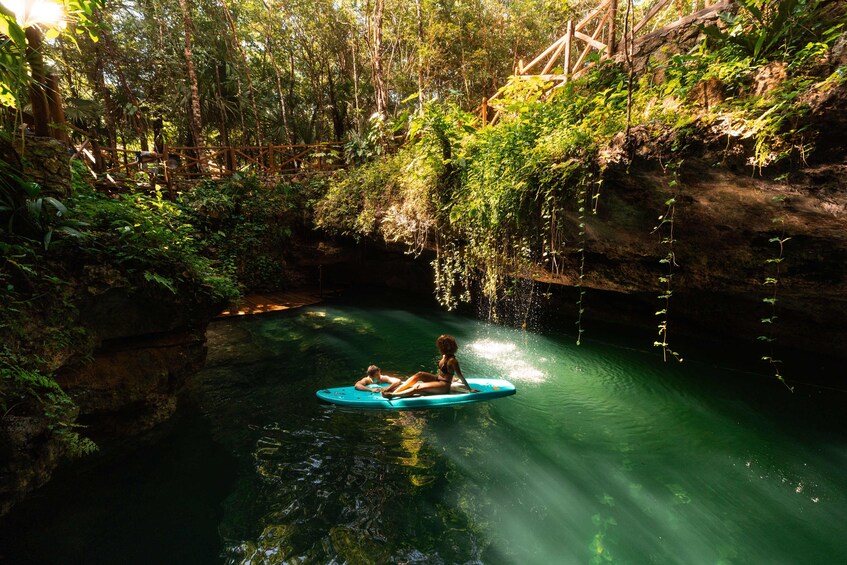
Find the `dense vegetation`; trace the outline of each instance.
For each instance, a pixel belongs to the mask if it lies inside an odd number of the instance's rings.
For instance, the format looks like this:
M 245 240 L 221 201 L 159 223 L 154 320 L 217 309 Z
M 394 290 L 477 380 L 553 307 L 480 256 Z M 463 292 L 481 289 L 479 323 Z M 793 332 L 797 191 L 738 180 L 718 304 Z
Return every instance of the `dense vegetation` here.
M 666 139 L 661 158 L 671 177 L 684 158 L 688 139 L 723 139 L 723 143 L 743 146 L 751 173 L 778 169 L 781 164 L 802 162 L 814 149 L 815 139 L 804 123 L 810 95 L 837 87 L 847 81 L 847 68 L 830 64 L 829 51 L 843 33 L 841 17 L 818 2 L 787 1 L 778 3 L 744 2 L 736 14 L 725 14 L 721 27 L 710 26 L 692 50 L 654 59 L 642 73 L 632 77 L 625 63 L 604 62 L 586 78 L 566 85 L 543 97 L 550 85 L 539 79 L 514 81 L 504 88 L 499 104 L 502 119 L 495 127 L 472 128 L 476 118 L 450 103 L 429 104 L 412 118 L 408 143 L 397 153 L 339 176 L 318 208 L 318 225 L 340 233 L 382 237 L 390 241 L 405 241 L 413 251 L 433 240 L 438 255 L 434 263 L 439 299 L 452 308 L 477 280 L 484 294 L 492 298 L 507 291 L 513 275 L 531 276 L 541 268 L 557 273 L 563 256 L 584 254 L 584 216 L 595 210 L 602 191 L 602 171 L 611 158 L 627 158 L 635 130 L 641 131 L 641 139 Z M 763 89 L 760 76 L 775 70 L 779 78 Z M 660 225 L 672 221 L 671 200 L 668 211 L 660 216 Z M 714 100 L 704 101 L 704 89 L 712 88 Z
M 278 288 L 286 284 L 285 251 L 314 206 L 316 225 L 330 232 L 404 243 L 412 253 L 434 246 L 437 296 L 449 308 L 468 298 L 475 284 L 490 301 L 508 292 L 516 273 L 529 280 L 540 269 L 559 273 L 565 257 L 580 257 L 578 280 L 583 279 L 585 219 L 601 200 L 603 171 L 610 158 L 628 158 L 637 128 L 672 140 L 662 157 L 672 177 L 690 138 L 710 136 L 748 145 L 749 166 L 762 173 L 808 157 L 816 141 L 803 127 L 810 94 L 844 85 L 847 70 L 828 59 L 833 46 L 843 34 L 841 14 L 828 2 L 816 0 L 746 0 L 718 26 L 708 28 L 693 49 L 658 58 L 636 76 L 629 62 L 605 60 L 584 78 L 552 91 L 542 79 L 511 81 L 498 99 L 499 124 L 483 127 L 472 110 L 506 80 L 521 59 L 530 59 L 561 34 L 565 20 L 583 15 L 595 2 L 387 0 L 369 2 L 156 0 L 151 2 L 67 0 L 69 22 L 65 29 L 37 28 L 0 9 L 0 102 L 3 106 L 0 165 L 0 292 L 5 303 L 0 315 L 0 414 L 42 410 L 79 450 L 92 448 L 72 432 L 73 405 L 50 377 L 57 368 L 84 361 L 97 345 L 80 318 L 81 304 L 114 289 L 177 298 L 181 304 L 226 303 L 245 290 Z M 31 88 L 56 75 L 68 125 L 58 128 L 77 144 L 89 138 L 104 146 L 138 151 L 182 144 L 196 146 L 344 141 L 350 169 L 331 181 L 289 184 L 242 177 L 199 184 L 170 201 L 154 191 L 104 195 L 94 190 L 84 168 L 77 161 L 69 195 L 26 179 L 12 140 L 23 139 L 22 122 L 37 122 L 40 101 Z M 765 89 L 758 80 L 766 69 L 781 77 Z M 672 198 L 660 218 L 660 227 L 673 222 Z M 717 100 L 703 101 L 706 87 L 720 94 Z M 628 7 L 639 15 L 646 5 Z
M 24 208 L 4 213 L 3 263 L 0 269 L 0 281 L 5 306 L 0 314 L 0 372 L 2 376 L 0 403 L 3 413 L 19 415 L 43 409 L 75 449 L 77 437 L 67 426 L 74 416 L 73 404 L 51 378 L 53 371 L 85 362 L 98 344 L 82 312 L 87 304 L 111 292 L 161 301 L 188 311 L 221 308 L 245 291 L 283 288 L 289 283 L 285 263 L 293 233 L 299 231 L 314 188 L 284 183 L 261 187 L 257 178 L 235 178 L 225 182 L 209 181 L 181 194 L 177 202 L 170 202 L 159 193 L 148 194 L 140 192 L 108 196 L 92 190 L 86 169 L 76 162 L 72 195 L 60 201 L 52 197 L 38 197 L 38 186 L 26 186 L 32 194 Z
M 146 150 L 151 143 L 172 145 L 245 145 L 267 143 L 303 143 L 360 138 L 372 113 L 394 116 L 419 102 L 459 94 L 468 109 L 478 105 L 483 96 L 491 96 L 520 60 L 530 58 L 561 33 L 564 21 L 594 3 L 573 2 L 476 0 L 465 2 L 375 0 L 366 2 L 250 0 L 245 2 L 169 0 L 144 1 L 79 0 L 67 3 L 72 16 L 65 31 L 43 47 L 48 71 L 60 76 L 66 117 L 75 127 L 100 137 L 102 146 L 124 145 Z M 24 46 L 21 39 L 3 44 L 4 65 L 0 65 L 5 105 L 26 107 L 26 81 L 19 78 Z M 74 33 L 81 24 L 89 33 Z

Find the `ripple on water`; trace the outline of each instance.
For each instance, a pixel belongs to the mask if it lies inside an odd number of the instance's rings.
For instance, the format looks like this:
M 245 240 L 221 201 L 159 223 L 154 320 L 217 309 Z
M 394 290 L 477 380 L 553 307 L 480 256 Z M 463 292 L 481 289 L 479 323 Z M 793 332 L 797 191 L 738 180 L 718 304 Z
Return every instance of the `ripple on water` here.
M 326 407 L 295 426 L 283 423 L 262 427 L 253 453 L 263 481 L 266 513 L 249 539 L 233 541 L 234 562 L 262 561 L 361 562 L 555 562 L 555 554 L 570 562 L 586 562 L 599 549 L 626 562 L 716 562 L 723 556 L 741 562 L 746 555 L 797 554 L 782 546 L 778 552 L 762 543 L 781 544 L 767 532 L 778 526 L 788 540 L 792 529 L 818 540 L 792 508 L 823 523 L 844 495 L 832 491 L 832 478 L 788 463 L 767 462 L 761 453 L 782 452 L 780 446 L 748 431 L 755 422 L 744 415 L 745 405 L 719 404 L 682 371 L 657 362 L 654 353 L 585 342 L 579 347 L 562 339 L 473 323 L 466 326 L 413 318 L 393 312 L 385 316 L 393 325 L 415 325 L 415 336 L 404 326 L 403 341 L 383 354 L 401 367 L 415 350 L 433 358 L 431 334 L 453 331 L 461 346 L 459 357 L 465 375 L 507 378 L 519 387 L 515 397 L 452 410 L 377 414 Z M 359 350 L 368 347 L 353 323 L 327 324 L 335 315 L 322 320 L 320 346 L 310 351 L 331 357 L 349 357 L 366 367 Z M 373 321 L 373 335 L 390 342 L 383 320 Z M 747 456 L 746 445 L 763 445 L 763 452 Z M 763 527 L 769 515 L 782 516 L 780 524 Z
M 348 561 L 356 561 L 356 555 L 371 555 L 367 563 L 384 554 L 383 562 L 388 560 L 390 553 L 386 546 L 374 547 L 375 540 L 386 539 L 385 524 L 396 522 L 397 500 L 410 497 L 421 488 L 431 488 L 443 472 L 435 469 L 438 458 L 426 438 L 427 415 L 411 412 L 363 414 L 359 412 L 329 409 L 323 416 L 329 416 L 330 421 L 315 428 L 307 423 L 294 429 L 275 422 L 262 428 L 253 452 L 256 473 L 264 483 L 263 495 L 268 499 L 262 504 L 272 510 L 263 518 L 264 528 L 254 540 L 232 543 L 227 551 L 229 563 L 250 563 L 252 559 L 290 559 L 300 555 L 311 555 L 319 561 L 326 555 L 344 555 Z M 297 540 L 320 538 L 323 530 L 324 536 L 319 544 L 304 548 Z

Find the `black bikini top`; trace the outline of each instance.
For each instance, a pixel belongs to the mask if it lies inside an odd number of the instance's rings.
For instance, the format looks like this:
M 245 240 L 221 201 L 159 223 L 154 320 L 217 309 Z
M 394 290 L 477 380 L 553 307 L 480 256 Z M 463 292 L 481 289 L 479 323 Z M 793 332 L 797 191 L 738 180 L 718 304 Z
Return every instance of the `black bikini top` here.
M 438 366 L 439 372 L 445 375 L 450 377 L 454 376 L 454 371 L 449 364 L 449 359 L 440 361 Z

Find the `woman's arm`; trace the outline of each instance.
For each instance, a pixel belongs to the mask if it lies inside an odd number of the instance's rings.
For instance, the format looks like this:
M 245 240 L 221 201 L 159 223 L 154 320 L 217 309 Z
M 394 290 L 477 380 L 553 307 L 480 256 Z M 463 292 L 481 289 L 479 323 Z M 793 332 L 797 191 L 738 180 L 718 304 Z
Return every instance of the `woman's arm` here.
M 468 388 L 470 392 L 479 392 L 479 390 L 470 388 L 471 387 L 462 373 L 457 359 L 454 356 L 448 363 L 452 363 L 454 371 L 464 385 Z

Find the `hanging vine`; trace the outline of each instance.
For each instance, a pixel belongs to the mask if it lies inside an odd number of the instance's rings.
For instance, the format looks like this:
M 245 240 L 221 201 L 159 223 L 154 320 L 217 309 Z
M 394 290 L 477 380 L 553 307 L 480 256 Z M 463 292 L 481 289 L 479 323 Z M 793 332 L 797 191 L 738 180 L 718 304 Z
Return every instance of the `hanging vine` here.
M 584 305 L 584 299 L 586 292 L 583 286 L 585 274 L 586 220 L 586 211 L 588 204 L 588 188 L 584 183 L 580 183 L 577 193 L 578 209 L 578 231 L 579 246 L 578 251 L 580 255 L 578 271 L 578 280 L 575 286 L 578 292 L 577 305 L 577 335 L 576 344 L 580 346 L 582 335 L 585 331 L 582 325 L 583 315 L 585 310 Z
M 671 175 L 669 186 L 672 190 L 672 197 L 665 201 L 665 211 L 658 217 L 659 223 L 651 232 L 662 234 L 661 244 L 666 248 L 666 255 L 659 261 L 666 266 L 666 271 L 658 279 L 663 292 L 658 297 L 662 306 L 654 315 L 661 317 L 657 327 L 659 338 L 653 345 L 662 348 L 663 360 L 667 361 L 669 355 L 682 362 L 683 358 L 679 353 L 670 348 L 669 341 L 669 320 L 670 300 L 673 294 L 672 285 L 673 278 L 677 267 L 674 245 L 676 241 L 674 235 L 676 197 L 677 199 L 679 182 L 678 173 L 683 161 L 681 161 L 667 165 L 666 171 L 670 169 Z
M 765 342 L 768 348 L 767 354 L 760 358 L 769 364 L 774 373 L 775 377 L 793 392 L 793 387 L 789 386 L 778 368 L 782 362 L 774 357 L 776 339 L 774 335 L 773 327 L 777 319 L 776 307 L 778 300 L 778 290 L 781 272 L 781 265 L 784 259 L 784 244 L 792 238 L 785 236 L 785 215 L 776 216 L 772 221 L 780 226 L 780 234 L 769 239 L 769 242 L 777 245 L 777 252 L 775 256 L 766 260 L 765 264 L 773 267 L 773 276 L 766 276 L 762 284 L 771 288 L 769 295 L 761 300 L 769 307 L 769 315 L 761 319 L 761 323 L 767 325 L 766 334 L 759 336 L 758 340 Z M 772 199 L 780 206 L 784 206 L 784 196 L 776 196 Z

